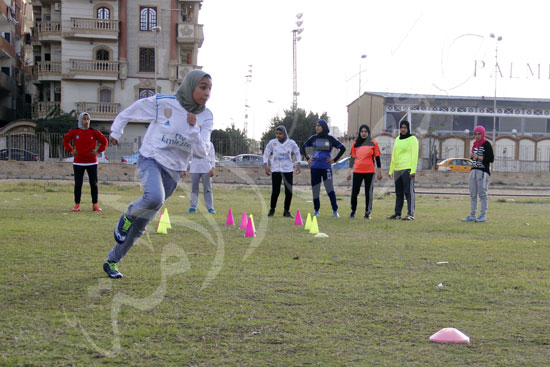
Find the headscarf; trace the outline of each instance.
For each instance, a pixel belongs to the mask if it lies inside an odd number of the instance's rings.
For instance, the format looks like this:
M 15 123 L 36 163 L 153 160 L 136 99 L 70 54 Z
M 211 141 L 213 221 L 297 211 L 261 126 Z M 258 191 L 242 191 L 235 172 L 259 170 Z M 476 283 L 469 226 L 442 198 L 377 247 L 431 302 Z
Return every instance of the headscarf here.
M 286 142 L 288 138 L 288 135 L 285 126 L 281 125 L 277 126 L 276 130 L 281 131 L 283 134 L 283 138 L 278 142 L 282 144 Z
M 319 134 L 316 134 L 320 137 L 327 137 L 330 131 L 330 130 L 326 121 L 322 119 L 321 119 L 316 122 L 322 127 L 323 131 Z
M 203 112 L 205 109 L 205 105 L 200 105 L 195 102 L 192 95 L 194 90 L 202 79 L 205 77 L 211 78 L 211 76 L 202 70 L 194 69 L 187 73 L 182 82 L 176 93 L 176 98 L 183 108 L 188 112 L 196 114 Z
M 406 126 L 407 130 L 407 132 L 406 134 L 402 134 L 400 133 L 399 139 L 406 139 L 411 136 L 410 131 L 410 123 L 407 121 L 405 120 L 400 123 L 400 129 L 402 126 Z
M 90 126 L 90 124 L 85 128 L 82 123 L 82 117 L 83 119 L 84 115 L 88 115 L 90 117 L 89 113 L 87 112 L 82 112 L 79 114 L 78 121 L 78 128 L 84 130 L 88 129 Z
M 472 151 L 473 153 L 474 149 L 478 148 L 486 142 L 487 140 L 485 137 L 486 132 L 484 127 L 482 126 L 476 126 L 474 129 L 474 133 L 479 132 L 481 133 L 481 139 L 480 141 L 474 140 L 473 147 L 472 146 Z
M 369 126 L 365 124 L 360 126 L 357 138 L 355 142 L 355 147 L 358 148 L 363 145 L 365 141 L 370 141 L 371 139 L 371 134 Z M 364 128 L 366 128 L 368 134 L 367 138 L 363 139 L 361 136 L 361 130 Z

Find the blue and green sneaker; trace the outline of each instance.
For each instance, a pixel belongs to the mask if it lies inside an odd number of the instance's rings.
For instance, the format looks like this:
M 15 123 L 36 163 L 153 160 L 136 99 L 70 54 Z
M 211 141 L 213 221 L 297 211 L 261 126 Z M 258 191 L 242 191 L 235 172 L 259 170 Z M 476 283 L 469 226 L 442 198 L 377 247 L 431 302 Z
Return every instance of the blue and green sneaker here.
M 131 221 L 127 218 L 125 213 L 123 214 L 122 214 L 114 230 L 114 237 L 116 242 L 120 244 L 124 242 L 126 238 L 128 232 L 132 224 L 132 221 Z
M 117 263 L 108 261 L 104 263 L 103 268 L 103 269 L 111 279 L 119 279 L 123 277 L 123 274 L 119 272 L 116 266 L 116 264 Z

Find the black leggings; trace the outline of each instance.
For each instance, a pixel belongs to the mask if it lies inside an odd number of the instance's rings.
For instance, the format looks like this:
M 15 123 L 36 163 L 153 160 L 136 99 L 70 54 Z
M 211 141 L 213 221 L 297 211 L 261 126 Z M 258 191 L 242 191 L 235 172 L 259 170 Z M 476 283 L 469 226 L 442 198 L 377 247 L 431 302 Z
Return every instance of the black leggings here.
M 284 183 L 285 191 L 285 195 L 284 210 L 289 211 L 292 198 L 293 172 L 272 172 L 272 184 L 271 205 L 271 209 L 275 209 L 280 192 L 280 187 L 282 180 Z
M 372 209 L 373 193 L 373 185 L 374 173 L 359 173 L 353 172 L 352 190 L 351 197 L 351 210 L 355 212 L 357 207 L 357 198 L 360 192 L 361 187 L 363 180 L 365 183 L 365 204 L 366 202 L 365 210 L 365 214 L 370 214 Z
M 81 198 L 81 191 L 83 183 L 84 172 L 87 171 L 90 185 L 91 189 L 92 203 L 97 205 L 98 199 L 98 179 L 97 170 L 98 164 L 86 166 L 77 165 L 73 165 L 75 183 L 74 190 L 74 196 L 76 204 L 80 204 Z

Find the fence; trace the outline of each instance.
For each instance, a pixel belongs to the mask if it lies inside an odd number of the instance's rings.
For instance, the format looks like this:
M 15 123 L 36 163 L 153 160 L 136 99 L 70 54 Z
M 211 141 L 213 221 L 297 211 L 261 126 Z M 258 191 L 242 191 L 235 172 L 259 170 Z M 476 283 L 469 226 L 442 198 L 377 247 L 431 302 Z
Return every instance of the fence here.
M 493 171 L 504 172 L 550 172 L 550 145 L 544 144 L 536 148 L 530 146 L 526 147 L 520 146 L 518 150 L 519 159 L 513 159 L 516 157 L 514 145 L 498 144 L 495 153 L 495 161 L 492 166 Z M 64 134 L 48 133 L 37 133 L 33 134 L 8 134 L 0 136 L 0 150 L 16 148 L 32 152 L 28 156 L 39 156 L 39 161 L 51 161 L 62 160 L 72 156 L 64 149 L 62 141 Z M 246 153 L 257 153 L 263 151 L 259 146 L 244 141 L 237 143 L 227 139 L 220 139 L 213 142 L 217 157 L 220 161 L 223 155 L 236 155 Z M 106 157 L 109 162 L 117 163 L 121 162 L 121 157 L 131 155 L 137 152 L 139 148 L 138 143 L 122 143 L 117 146 L 108 146 L 105 153 Z M 454 158 L 453 154 L 459 154 L 455 157 L 464 156 L 464 145 L 459 145 L 446 144 L 437 157 L 438 162 L 447 158 Z M 379 141 L 382 168 L 387 170 L 391 161 L 392 143 Z M 424 170 L 433 169 L 436 160 L 433 154 L 426 152 L 419 157 L 418 168 Z M 352 139 L 341 139 L 347 149 L 346 156 L 350 155 Z M 529 160 L 524 157 L 533 156 L 536 149 L 536 160 Z M 9 153 L 7 159 L 12 158 Z M 296 143 L 301 146 L 301 142 Z
M 37 155 L 40 161 L 51 161 L 62 160 L 73 156 L 65 150 L 63 146 L 63 138 L 64 134 L 50 133 L 36 133 L 34 134 L 8 134 L 0 137 L 0 150 L 7 149 L 9 153 L 12 149 L 22 149 L 32 153 L 32 155 Z M 130 155 L 136 152 L 138 148 L 136 144 L 130 143 L 127 144 L 123 143 L 116 146 L 108 146 L 105 152 L 106 158 L 111 162 L 121 162 L 121 156 Z M 8 157 L 12 156 L 8 153 Z

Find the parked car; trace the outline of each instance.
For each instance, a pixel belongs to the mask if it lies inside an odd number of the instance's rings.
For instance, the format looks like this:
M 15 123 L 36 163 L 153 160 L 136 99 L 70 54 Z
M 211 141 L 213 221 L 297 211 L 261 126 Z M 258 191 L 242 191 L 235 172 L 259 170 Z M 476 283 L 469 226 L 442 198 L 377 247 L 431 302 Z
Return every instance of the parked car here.
M 218 163 L 221 166 L 263 166 L 263 156 L 259 155 L 251 154 L 240 154 L 228 160 L 224 160 Z
M 6 160 L 11 159 L 9 160 L 26 161 L 39 161 L 40 157 L 39 155 L 30 151 L 18 148 L 10 148 L 8 153 L 8 149 L 4 149 L 0 150 L 0 160 Z
M 457 171 L 468 172 L 471 170 L 472 162 L 470 159 L 462 158 L 449 158 L 437 163 L 436 168 L 439 171 Z
M 332 169 L 336 169 L 349 168 L 349 161 L 351 157 L 347 157 L 332 165 Z
M 137 152 L 131 155 L 121 157 L 121 163 L 128 164 L 137 164 L 138 156 L 139 156 L 139 152 Z
M 108 159 L 105 153 L 106 152 L 102 152 L 97 155 L 98 161 L 100 163 L 109 163 Z M 74 157 L 72 156 L 65 158 L 61 161 L 66 162 L 72 162 L 74 161 Z

